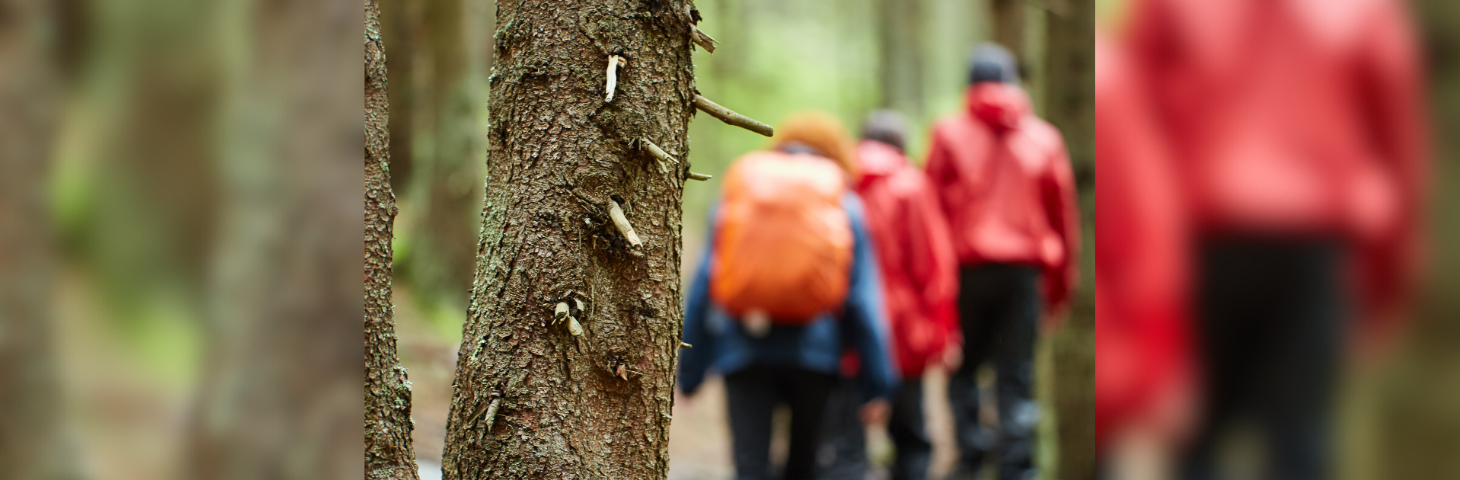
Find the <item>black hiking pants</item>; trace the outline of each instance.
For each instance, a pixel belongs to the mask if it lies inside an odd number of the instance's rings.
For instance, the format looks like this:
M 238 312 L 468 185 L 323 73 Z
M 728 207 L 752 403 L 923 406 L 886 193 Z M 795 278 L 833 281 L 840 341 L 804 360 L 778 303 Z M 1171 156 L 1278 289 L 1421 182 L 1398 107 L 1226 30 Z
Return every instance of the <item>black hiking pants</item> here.
M 1041 272 L 1034 266 L 1007 264 L 985 264 L 961 269 L 958 302 L 961 326 L 964 339 L 962 364 L 949 380 L 949 399 L 953 412 L 960 457 L 952 479 L 974 478 L 990 453 L 998 457 L 999 480 L 1025 480 L 1034 477 L 1033 453 L 1039 410 L 1032 396 L 1034 368 L 1033 356 L 1042 302 L 1038 289 Z M 998 428 L 981 424 L 979 414 L 981 394 L 976 377 L 979 367 L 992 362 L 996 377 L 995 384 Z
M 1253 427 L 1266 460 L 1260 478 L 1279 480 L 1320 480 L 1330 478 L 1330 421 L 1333 391 L 1346 324 L 1342 288 L 1342 249 L 1337 241 L 1319 239 L 1220 238 L 1201 242 L 1197 291 L 1197 339 L 1206 379 L 1206 407 L 1199 430 L 1183 461 L 1183 478 L 1194 480 L 1230 478 L 1222 473 L 1219 453 L 1228 434 L 1239 424 Z
M 781 404 L 788 404 L 791 411 L 791 426 L 789 451 L 782 478 L 786 480 L 810 480 L 814 478 L 817 452 L 828 399 L 838 380 L 836 376 L 795 367 L 779 366 L 751 366 L 725 377 L 729 418 L 733 442 L 733 455 L 737 480 L 769 480 L 773 479 L 770 452 L 774 409 Z
M 857 380 L 842 378 L 828 405 L 821 450 L 818 455 L 819 480 L 864 480 L 870 468 L 866 450 L 865 427 L 858 417 L 862 396 Z M 892 480 L 926 480 L 932 454 L 932 444 L 927 430 L 923 409 L 923 388 L 921 379 L 905 379 L 901 384 L 892 402 L 887 427 L 889 436 L 895 448 L 895 456 L 890 472 Z

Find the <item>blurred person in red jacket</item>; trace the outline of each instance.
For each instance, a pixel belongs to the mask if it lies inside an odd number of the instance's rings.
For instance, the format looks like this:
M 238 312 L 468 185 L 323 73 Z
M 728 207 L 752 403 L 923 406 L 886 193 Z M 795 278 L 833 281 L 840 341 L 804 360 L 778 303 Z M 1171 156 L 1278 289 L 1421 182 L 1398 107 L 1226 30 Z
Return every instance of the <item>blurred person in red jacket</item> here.
M 904 152 L 907 133 L 907 121 L 894 111 L 880 110 L 872 113 L 862 126 L 862 139 L 856 147 L 857 170 L 860 174 L 855 187 L 865 207 L 866 218 L 879 261 L 894 355 L 903 380 L 892 403 L 887 429 L 896 453 L 891 469 L 892 480 L 926 480 L 933 449 L 923 414 L 923 374 L 929 366 L 945 363 L 950 347 L 956 347 L 955 302 L 957 286 L 957 266 L 945 219 L 924 173 L 909 163 Z M 820 479 L 862 479 L 868 470 L 863 425 L 855 415 L 857 389 L 853 380 L 857 361 L 853 358 L 847 360 L 843 384 L 829 406 Z
M 1096 36 L 1096 205 L 1095 258 L 1096 338 L 1095 389 L 1096 447 L 1104 477 L 1122 480 L 1171 478 L 1182 441 L 1188 433 L 1194 406 L 1193 355 L 1189 341 L 1187 229 L 1174 171 L 1143 90 L 1135 80 L 1118 45 L 1111 45 L 1098 30 Z
M 1014 56 L 1001 47 L 987 43 L 974 50 L 965 111 L 940 120 L 934 130 L 926 170 L 949 224 L 953 246 L 960 265 L 958 302 L 963 340 L 963 362 L 948 384 L 961 458 L 954 479 L 975 476 L 987 453 L 999 455 L 999 479 L 1025 479 L 1034 476 L 1032 457 L 1039 410 L 1031 396 L 1034 372 L 1032 356 L 1042 310 L 1048 319 L 1058 318 L 1066 307 L 1075 278 L 1079 235 L 1073 175 L 1061 134 L 1054 127 L 1034 115 L 1027 95 L 1018 85 Z M 994 365 L 999 423 L 997 432 L 980 424 L 977 369 L 988 361 Z
M 1425 143 L 1417 46 L 1404 7 L 1396 0 L 1143 0 L 1134 5 L 1129 32 L 1132 66 L 1153 101 L 1159 133 L 1168 143 L 1193 228 L 1195 329 L 1203 357 L 1206 410 L 1183 467 L 1188 478 L 1221 478 L 1224 465 L 1215 458 L 1233 427 L 1246 423 L 1260 436 L 1267 478 L 1330 479 L 1332 395 L 1351 317 L 1360 321 L 1357 339 L 1364 343 L 1388 336 L 1415 278 Z

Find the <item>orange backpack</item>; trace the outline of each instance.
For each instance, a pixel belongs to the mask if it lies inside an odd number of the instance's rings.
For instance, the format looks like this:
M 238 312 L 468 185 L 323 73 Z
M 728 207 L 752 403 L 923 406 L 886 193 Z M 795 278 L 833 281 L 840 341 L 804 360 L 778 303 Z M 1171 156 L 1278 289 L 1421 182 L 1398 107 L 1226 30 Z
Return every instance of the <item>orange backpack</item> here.
M 848 293 L 853 241 L 850 219 L 840 204 L 846 186 L 844 174 L 836 164 L 822 157 L 771 152 L 753 152 L 741 158 L 725 173 L 711 274 L 711 298 L 738 319 L 751 312 L 768 315 L 772 323 L 798 325 L 809 323 L 817 313 L 838 309 Z

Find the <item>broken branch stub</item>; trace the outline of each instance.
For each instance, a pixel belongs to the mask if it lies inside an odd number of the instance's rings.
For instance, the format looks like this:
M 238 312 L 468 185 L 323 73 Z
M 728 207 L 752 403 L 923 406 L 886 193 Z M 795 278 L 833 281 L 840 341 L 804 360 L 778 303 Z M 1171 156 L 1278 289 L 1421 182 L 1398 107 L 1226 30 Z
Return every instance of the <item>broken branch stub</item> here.
M 553 324 L 559 323 L 570 316 L 569 307 L 568 303 L 564 302 L 560 302 L 556 304 L 554 315 Z
M 655 157 L 661 173 L 667 173 L 670 164 L 678 165 L 678 161 L 658 146 L 647 139 L 641 139 L 640 142 L 641 147 Z
M 740 127 L 768 137 L 773 136 L 774 131 L 772 127 L 766 124 L 737 113 L 715 103 L 697 94 L 694 100 L 696 107 L 727 124 Z
M 707 181 L 713 178 L 713 176 L 706 174 L 694 172 L 689 172 L 685 177 L 692 180 L 703 181 Z
M 623 212 L 622 208 L 617 201 L 610 199 L 608 205 L 610 218 L 615 226 L 625 238 L 632 247 L 636 250 L 642 247 L 642 242 L 631 226 Z
M 606 97 L 605 102 L 610 102 L 614 99 L 617 81 L 617 75 L 616 70 L 620 67 L 626 67 L 627 62 L 624 58 L 618 55 L 610 55 L 609 58 L 606 73 Z
M 487 430 L 491 429 L 494 423 L 495 417 L 500 405 L 501 398 L 494 398 L 488 407 L 486 413 L 485 423 Z
M 696 26 L 690 25 L 692 41 L 698 45 L 709 53 L 713 53 L 719 43 L 708 35 L 699 30 Z

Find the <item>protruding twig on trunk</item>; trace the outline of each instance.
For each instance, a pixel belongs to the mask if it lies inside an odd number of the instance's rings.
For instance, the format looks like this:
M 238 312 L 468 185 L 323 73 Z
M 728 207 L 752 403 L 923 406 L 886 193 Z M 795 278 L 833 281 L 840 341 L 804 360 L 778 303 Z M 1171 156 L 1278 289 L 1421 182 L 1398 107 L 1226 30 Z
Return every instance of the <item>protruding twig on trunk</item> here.
M 707 181 L 713 178 L 712 175 L 694 172 L 689 172 L 685 177 L 692 180 L 703 181 Z
M 624 58 L 618 55 L 610 55 L 609 58 L 606 73 L 606 97 L 605 102 L 611 102 L 614 97 L 617 81 L 617 75 L 616 70 L 620 67 L 626 67 L 627 62 Z
M 611 219 L 616 228 L 620 231 L 628 242 L 636 251 L 642 247 L 642 242 L 628 221 L 621 207 L 617 201 L 610 199 L 608 207 Z
M 582 326 L 574 316 L 568 316 L 568 329 L 571 334 L 576 337 L 582 337 L 584 331 Z
M 701 31 L 695 26 L 691 24 L 690 26 L 692 39 L 695 43 L 708 52 L 713 53 L 718 43 L 716 40 Z
M 726 124 L 740 127 L 768 137 L 773 136 L 774 131 L 771 126 L 742 115 L 730 110 L 711 101 L 700 95 L 696 95 L 694 101 L 697 108 L 719 119 Z
M 680 346 L 683 348 L 693 348 L 693 345 L 690 344 L 685 342 L 681 341 Z
M 490 430 L 494 424 L 495 416 L 499 408 L 501 399 L 499 398 L 494 398 L 490 403 L 487 409 L 485 420 L 484 420 L 487 430 Z
M 661 173 L 667 173 L 671 164 L 677 165 L 678 161 L 652 142 L 646 139 L 640 139 L 640 146 L 656 158 Z
M 560 302 L 556 304 L 554 314 L 553 324 L 559 323 L 565 319 L 570 317 L 570 309 L 567 302 Z

